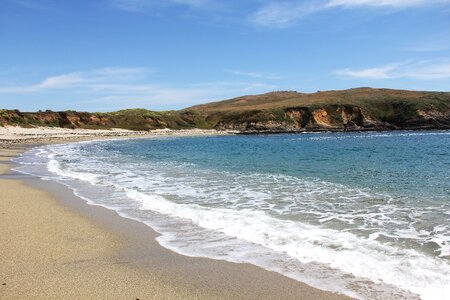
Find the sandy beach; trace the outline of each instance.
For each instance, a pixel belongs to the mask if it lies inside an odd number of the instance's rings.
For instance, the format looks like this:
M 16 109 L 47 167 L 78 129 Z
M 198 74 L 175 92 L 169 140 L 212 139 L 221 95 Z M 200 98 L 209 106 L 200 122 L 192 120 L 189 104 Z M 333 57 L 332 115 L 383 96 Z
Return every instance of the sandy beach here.
M 59 184 L 47 182 L 10 171 L 10 159 L 30 147 L 22 143 L 30 143 L 29 139 L 20 143 L 9 144 L 0 151 L 0 214 L 0 299 L 99 299 L 305 299 L 345 299 L 346 297 L 316 289 L 302 283 L 248 264 L 237 264 L 209 259 L 181 256 L 162 247 L 155 241 L 157 233 L 144 224 L 120 217 L 114 212 L 101 207 L 89 205 Z M 45 139 L 33 139 L 32 143 L 49 141 Z M 58 140 L 52 137 L 53 143 Z
M 235 131 L 221 131 L 206 129 L 191 129 L 179 130 L 161 129 L 146 131 L 133 131 L 124 129 L 114 128 L 109 130 L 77 129 L 73 129 L 53 127 L 40 127 L 26 128 L 15 126 L 0 126 L 0 145 L 19 144 L 35 144 L 56 143 L 97 139 L 126 138 L 143 138 L 169 136 L 203 136 L 226 135 L 238 133 Z

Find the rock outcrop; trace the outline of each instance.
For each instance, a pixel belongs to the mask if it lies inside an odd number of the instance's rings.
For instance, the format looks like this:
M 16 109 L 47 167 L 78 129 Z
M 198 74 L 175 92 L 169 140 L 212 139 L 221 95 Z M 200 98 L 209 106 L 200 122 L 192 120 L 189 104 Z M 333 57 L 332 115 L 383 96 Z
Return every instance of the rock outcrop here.
M 362 131 L 414 129 L 450 129 L 450 112 L 445 113 L 436 111 L 430 111 L 426 112 L 418 110 L 415 117 L 405 118 L 400 115 L 393 120 L 387 120 L 373 116 L 360 107 L 350 106 L 339 106 L 330 108 L 323 108 L 312 110 L 308 108 L 291 108 L 286 110 L 284 119 L 277 118 L 256 121 L 242 120 L 238 117 L 230 120 L 221 120 L 215 127 L 220 130 L 237 130 L 250 133 L 257 132 L 264 132 L 268 133 L 273 132 L 334 131 Z
M 0 110 L 0 125 L 41 126 L 100 129 L 105 128 L 121 128 L 135 130 L 146 130 L 167 128 L 174 129 L 196 128 L 239 131 L 245 133 L 266 133 L 320 131 L 352 131 L 413 129 L 450 129 L 450 93 L 438 92 L 421 92 L 379 89 L 362 88 L 353 90 L 320 92 L 309 94 L 293 92 L 274 92 L 261 95 L 248 96 L 196 106 L 178 111 L 156 112 L 143 109 L 133 109 L 107 113 L 95 113 L 68 111 L 62 112 L 49 111 L 33 113 L 27 113 L 14 110 Z

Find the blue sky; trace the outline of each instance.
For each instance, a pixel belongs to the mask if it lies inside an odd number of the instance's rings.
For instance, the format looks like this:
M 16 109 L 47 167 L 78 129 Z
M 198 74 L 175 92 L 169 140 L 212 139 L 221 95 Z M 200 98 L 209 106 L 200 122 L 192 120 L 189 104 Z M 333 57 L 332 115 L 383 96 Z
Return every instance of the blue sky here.
M 111 111 L 124 108 L 141 107 L 157 110 L 177 109 L 204 102 L 225 99 L 246 94 L 256 94 L 276 90 L 293 90 L 305 92 L 366 86 L 406 89 L 450 91 L 450 0 L 297 0 L 275 1 L 253 0 L 71 0 L 0 0 L 0 107 L 30 111 L 42 109 L 64 110 Z

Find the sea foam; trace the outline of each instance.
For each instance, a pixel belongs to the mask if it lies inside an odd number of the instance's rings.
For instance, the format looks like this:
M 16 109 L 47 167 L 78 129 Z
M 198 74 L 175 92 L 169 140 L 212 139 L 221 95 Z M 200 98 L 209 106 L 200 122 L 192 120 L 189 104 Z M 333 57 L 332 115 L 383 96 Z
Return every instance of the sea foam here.
M 424 299 L 445 298 L 450 292 L 450 265 L 448 260 L 450 240 L 447 223 L 417 228 L 415 220 L 425 216 L 449 213 L 446 205 L 419 205 L 411 208 L 405 199 L 365 189 L 350 187 L 313 178 L 301 178 L 289 175 L 231 171 L 202 168 L 194 164 L 152 160 L 119 153 L 109 149 L 113 142 L 94 142 L 90 143 L 46 146 L 27 152 L 18 161 L 24 165 L 17 170 L 60 182 L 70 187 L 80 196 L 92 203 L 114 209 L 123 216 L 144 222 L 162 234 L 157 240 L 164 246 L 185 255 L 208 257 L 236 262 L 247 262 L 278 272 L 320 288 L 342 293 L 359 298 L 381 299 L 392 298 L 413 298 L 417 295 Z

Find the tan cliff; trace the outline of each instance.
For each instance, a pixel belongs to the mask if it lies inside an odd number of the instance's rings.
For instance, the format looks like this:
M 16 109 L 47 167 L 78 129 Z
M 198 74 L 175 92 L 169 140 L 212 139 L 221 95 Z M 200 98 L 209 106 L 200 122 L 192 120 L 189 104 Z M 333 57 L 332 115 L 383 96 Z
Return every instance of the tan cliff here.
M 200 105 L 177 111 L 156 112 L 143 109 L 131 109 L 107 113 L 96 113 L 69 111 L 59 112 L 48 111 L 31 113 L 14 110 L 0 110 L 0 125 L 17 125 L 26 127 L 45 126 L 69 128 L 83 128 L 96 129 L 119 128 L 135 130 L 147 130 L 167 128 L 174 129 L 200 128 L 204 129 L 235 130 L 247 133 L 263 133 L 317 131 L 355 131 L 411 129 L 450 129 L 450 92 L 424 92 L 363 88 L 349 90 L 320 92 L 309 94 L 293 92 L 275 92 L 259 95 L 254 95 Z

